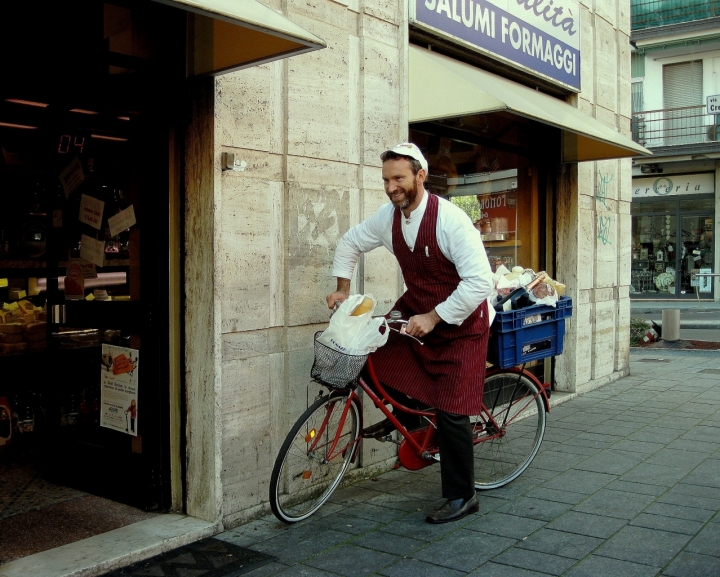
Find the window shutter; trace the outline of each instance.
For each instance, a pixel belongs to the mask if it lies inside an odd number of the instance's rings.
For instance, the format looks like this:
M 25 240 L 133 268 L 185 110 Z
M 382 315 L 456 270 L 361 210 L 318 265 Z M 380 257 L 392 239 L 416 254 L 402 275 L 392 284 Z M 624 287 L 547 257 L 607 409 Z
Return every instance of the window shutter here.
M 703 104 L 702 91 L 703 69 L 701 60 L 667 65 L 663 66 L 663 86 L 664 108 L 669 109 Z

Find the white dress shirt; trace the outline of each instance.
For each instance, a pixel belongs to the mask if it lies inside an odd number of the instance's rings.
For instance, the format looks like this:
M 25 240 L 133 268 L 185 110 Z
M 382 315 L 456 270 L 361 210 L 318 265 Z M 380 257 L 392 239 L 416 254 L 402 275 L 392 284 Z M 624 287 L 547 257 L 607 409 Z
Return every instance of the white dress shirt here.
M 479 232 L 473 225 L 470 219 L 461 209 L 445 199 L 438 197 L 439 202 L 436 235 L 439 248 L 443 255 L 454 264 L 461 279 L 457 288 L 446 300 L 434 308 L 437 313 L 448 324 L 460 325 L 489 296 L 493 289 L 492 272 Z M 392 254 L 392 224 L 395 207 L 389 203 L 380 207 L 375 214 L 349 230 L 338 243 L 334 256 L 332 276 L 351 280 L 359 255 L 384 245 Z M 427 204 L 428 192 L 424 191 L 420 204 L 407 219 L 401 213 L 401 226 L 404 239 L 410 249 L 424 250 L 424 247 L 414 247 L 418 232 Z

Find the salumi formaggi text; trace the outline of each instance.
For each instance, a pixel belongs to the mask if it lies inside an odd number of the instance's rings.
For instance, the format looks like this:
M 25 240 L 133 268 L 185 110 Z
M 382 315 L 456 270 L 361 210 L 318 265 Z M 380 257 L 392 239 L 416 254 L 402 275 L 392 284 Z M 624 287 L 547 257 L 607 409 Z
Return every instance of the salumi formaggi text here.
M 579 27 L 579 16 L 577 6 L 565 0 L 420 0 L 424 3 L 424 8 L 463 26 L 468 29 L 511 47 L 513 51 L 521 52 L 543 63 L 549 64 L 573 77 L 577 77 L 579 64 L 577 35 Z M 500 6 L 505 6 L 507 10 L 503 10 Z

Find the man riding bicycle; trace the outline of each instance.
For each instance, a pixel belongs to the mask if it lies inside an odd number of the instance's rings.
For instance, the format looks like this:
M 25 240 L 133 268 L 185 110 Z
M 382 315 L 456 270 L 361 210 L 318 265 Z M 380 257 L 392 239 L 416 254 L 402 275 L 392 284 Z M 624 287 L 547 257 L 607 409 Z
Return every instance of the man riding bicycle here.
M 381 155 L 384 186 L 391 203 L 383 206 L 373 215 L 347 232 L 338 243 L 331 272 L 337 279 L 337 290 L 326 297 L 329 308 L 348 298 L 351 280 L 359 255 L 384 245 L 397 258 L 407 289 L 394 306 L 409 321 L 405 329 L 408 334 L 423 339 L 425 345 L 391 332 L 387 343 L 373 354 L 373 362 L 379 381 L 392 384 L 396 397 L 406 396 L 437 409 L 437 440 L 441 456 L 442 495 L 446 503 L 426 518 L 429 523 L 443 523 L 460 519 L 479 509 L 474 480 L 473 439 L 469 416 L 480 413 L 489 329 L 486 299 L 492 291 L 492 273 L 479 233 L 465 213 L 450 202 L 428 193 L 423 186 L 428 174 L 428 162 L 415 144 L 401 143 Z M 364 436 L 383 437 L 394 429 L 388 419 L 363 430 Z

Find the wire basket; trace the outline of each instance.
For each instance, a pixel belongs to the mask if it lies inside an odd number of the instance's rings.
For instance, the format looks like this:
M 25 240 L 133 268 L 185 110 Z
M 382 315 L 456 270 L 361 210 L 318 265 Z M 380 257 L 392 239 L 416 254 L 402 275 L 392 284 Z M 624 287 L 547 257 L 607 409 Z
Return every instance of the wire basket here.
M 314 361 L 311 371 L 311 378 L 330 388 L 336 389 L 351 388 L 357 385 L 357 380 L 366 362 L 368 355 L 348 355 L 335 350 L 317 341 L 322 332 L 321 330 L 314 335 Z

